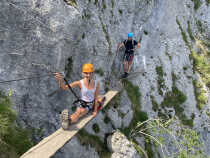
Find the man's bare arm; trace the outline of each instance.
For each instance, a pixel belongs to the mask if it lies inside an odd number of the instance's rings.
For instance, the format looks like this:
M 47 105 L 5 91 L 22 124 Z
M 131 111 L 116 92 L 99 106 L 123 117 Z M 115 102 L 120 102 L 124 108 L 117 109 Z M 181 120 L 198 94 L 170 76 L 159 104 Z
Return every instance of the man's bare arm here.
M 121 47 L 125 46 L 124 45 L 123 41 L 122 43 L 120 43 L 117 49 L 117 51 L 119 51 Z
M 141 44 L 140 46 L 140 41 L 139 43 L 138 41 L 137 46 L 136 48 L 140 48 Z

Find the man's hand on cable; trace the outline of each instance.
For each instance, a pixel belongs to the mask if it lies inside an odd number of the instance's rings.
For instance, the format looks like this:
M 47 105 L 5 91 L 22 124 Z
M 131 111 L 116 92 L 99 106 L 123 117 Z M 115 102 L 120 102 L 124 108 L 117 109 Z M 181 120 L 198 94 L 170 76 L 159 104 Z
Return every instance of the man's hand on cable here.
M 136 47 L 130 50 L 134 51 L 136 50 Z

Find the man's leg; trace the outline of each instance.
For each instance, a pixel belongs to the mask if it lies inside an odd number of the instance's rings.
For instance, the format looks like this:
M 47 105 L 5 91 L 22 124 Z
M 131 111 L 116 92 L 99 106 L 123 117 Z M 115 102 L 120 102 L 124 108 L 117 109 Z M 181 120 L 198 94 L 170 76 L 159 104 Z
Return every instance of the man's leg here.
M 128 66 L 129 58 L 129 54 L 127 53 L 124 54 L 123 63 L 124 73 L 126 74 L 128 71 Z
M 130 56 L 128 53 L 125 53 L 124 55 L 123 64 L 124 70 L 124 74 L 120 77 L 122 78 L 126 78 L 128 74 L 128 67 L 129 69 L 128 64 Z
M 123 64 L 124 72 L 127 72 L 127 61 L 125 60 L 124 59 Z
M 129 58 L 128 65 L 128 69 L 127 73 L 131 72 L 130 71 L 133 60 L 134 55 L 130 55 Z
M 128 65 L 126 60 L 123 61 L 124 74 L 121 75 L 121 78 L 123 78 L 127 77 L 127 65 Z
M 131 65 L 132 65 L 132 61 L 130 62 L 128 62 L 128 69 L 127 73 L 130 73 Z

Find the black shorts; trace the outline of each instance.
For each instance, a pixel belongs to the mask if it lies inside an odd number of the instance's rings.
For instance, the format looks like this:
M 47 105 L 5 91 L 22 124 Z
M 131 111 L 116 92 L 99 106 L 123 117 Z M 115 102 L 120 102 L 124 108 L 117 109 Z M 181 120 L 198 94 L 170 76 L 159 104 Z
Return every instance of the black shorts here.
M 123 60 L 125 61 L 132 62 L 134 55 L 134 53 L 125 53 L 124 56 Z
M 85 103 L 83 103 L 81 102 L 78 107 L 81 108 L 85 108 L 87 110 L 89 111 L 87 112 L 91 112 L 93 110 L 94 100 L 93 102 Z

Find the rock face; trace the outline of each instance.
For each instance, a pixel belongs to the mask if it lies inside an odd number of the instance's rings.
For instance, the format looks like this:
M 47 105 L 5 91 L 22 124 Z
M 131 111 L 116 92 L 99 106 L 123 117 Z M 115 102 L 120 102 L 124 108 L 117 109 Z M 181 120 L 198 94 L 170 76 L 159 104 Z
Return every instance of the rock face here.
M 85 147 L 87 146 L 81 146 L 79 141 L 78 141 L 76 137 L 72 139 L 71 138 L 70 142 L 67 143 L 67 147 L 63 148 L 57 153 L 53 156 L 54 158 L 58 157 L 67 158 L 71 157 L 78 158 L 84 157 L 91 158 L 100 158 L 98 154 L 95 150 L 96 149 L 89 147 L 91 146 Z M 82 152 L 77 152 L 80 151 Z
M 131 31 L 134 33 L 134 39 L 141 41 L 141 48 L 136 51 L 131 71 L 143 70 L 144 72 L 128 80 L 139 89 L 141 103 L 136 108 L 147 113 L 149 119 L 163 114 L 177 115 L 184 122 L 191 121 L 195 130 L 199 131 L 205 146 L 206 153 L 210 155 L 208 148 L 210 143 L 209 117 L 210 105 L 208 101 L 202 110 L 198 110 L 193 81 L 196 77 L 191 58 L 191 50 L 199 50 L 194 38 L 199 38 L 209 43 L 210 35 L 210 6 L 208 0 L 199 0 L 199 2 L 184 0 L 71 0 L 73 7 L 62 0 L 0 0 L 0 81 L 41 76 L 37 78 L 4 84 L 0 84 L 0 89 L 8 92 L 12 90 L 12 100 L 19 117 L 20 124 L 29 129 L 33 129 L 33 139 L 37 142 L 50 134 L 60 127 L 59 112 L 67 107 L 72 113 L 74 97 L 71 93 L 65 92 L 59 89 L 58 84 L 51 73 L 55 71 L 64 72 L 70 81 L 80 80 L 82 63 L 93 62 L 96 70 L 102 69 L 104 75 L 95 74 L 95 78 L 101 79 L 101 95 L 108 89 L 122 89 L 121 97 L 110 106 L 104 113 L 100 113 L 96 118 L 85 127 L 85 131 L 92 135 L 99 137 L 100 141 L 104 140 L 106 133 L 110 133 L 113 129 L 129 127 L 135 113 L 133 106 L 135 104 L 118 80 L 119 76 L 123 73 L 122 60 L 124 50 L 116 52 L 117 45 L 127 37 L 127 33 Z M 177 113 L 176 108 L 166 103 L 168 94 L 174 94 L 174 87 L 187 98 L 178 105 L 183 111 Z M 55 156 L 56 158 L 67 157 L 72 145 L 70 140 Z M 90 153 L 94 157 L 95 149 L 78 147 L 74 153 Z M 74 140 L 80 147 L 80 140 Z M 209 98 L 209 88 L 206 94 Z M 97 125 L 99 130 L 94 130 Z M 80 90 L 76 89 L 78 95 Z
M 117 131 L 115 132 L 107 138 L 107 142 L 109 150 L 113 153 L 111 157 L 112 158 L 140 158 L 137 152 L 134 147 L 121 132 Z

